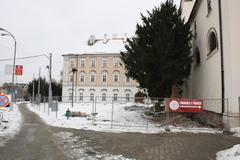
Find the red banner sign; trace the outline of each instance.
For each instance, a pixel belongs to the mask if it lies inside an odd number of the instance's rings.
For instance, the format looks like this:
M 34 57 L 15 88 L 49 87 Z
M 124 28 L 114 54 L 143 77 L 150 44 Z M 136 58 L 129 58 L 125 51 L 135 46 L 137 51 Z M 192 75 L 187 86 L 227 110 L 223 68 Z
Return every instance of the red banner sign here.
M 15 70 L 15 75 L 23 75 L 23 65 L 16 65 Z
M 196 100 L 180 99 L 170 99 L 168 105 L 169 103 L 169 111 L 172 112 L 203 112 L 203 100 Z

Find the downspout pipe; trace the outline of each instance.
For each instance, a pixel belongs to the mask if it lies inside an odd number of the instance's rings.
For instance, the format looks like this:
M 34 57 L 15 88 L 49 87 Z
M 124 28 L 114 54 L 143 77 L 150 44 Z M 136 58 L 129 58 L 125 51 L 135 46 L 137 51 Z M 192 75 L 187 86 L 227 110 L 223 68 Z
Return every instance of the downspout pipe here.
M 221 90 L 222 96 L 221 94 L 222 104 L 222 115 L 225 111 L 225 84 L 224 69 L 224 61 L 223 46 L 223 37 L 222 33 L 223 35 L 222 22 L 222 11 L 221 0 L 218 0 L 219 14 L 219 21 L 220 37 L 220 49 L 221 65 Z

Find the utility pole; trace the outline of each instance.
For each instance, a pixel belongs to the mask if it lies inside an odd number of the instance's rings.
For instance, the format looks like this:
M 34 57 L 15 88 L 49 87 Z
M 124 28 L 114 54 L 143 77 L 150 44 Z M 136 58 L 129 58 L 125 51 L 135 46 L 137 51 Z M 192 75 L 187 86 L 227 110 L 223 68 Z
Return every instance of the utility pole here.
M 33 85 L 32 96 L 32 101 L 34 104 L 35 97 L 34 99 L 35 89 L 35 85 L 34 78 L 35 80 L 34 76 L 35 77 L 33 73 L 33 83 L 32 81 Z
M 40 82 L 41 84 L 40 80 L 41 68 L 40 66 L 39 70 L 39 74 L 38 83 L 38 103 L 39 105 L 41 101 L 40 88 Z
M 51 85 L 52 81 L 52 53 L 50 53 L 50 57 L 49 61 L 50 59 L 49 66 L 49 98 L 48 96 L 49 102 L 49 108 L 53 107 L 52 106 L 52 89 Z

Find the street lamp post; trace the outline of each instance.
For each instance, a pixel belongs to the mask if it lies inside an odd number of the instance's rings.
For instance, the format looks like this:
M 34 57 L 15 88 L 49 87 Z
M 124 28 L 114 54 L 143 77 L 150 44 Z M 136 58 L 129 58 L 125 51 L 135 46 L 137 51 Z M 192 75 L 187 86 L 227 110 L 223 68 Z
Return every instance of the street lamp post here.
M 6 33 L 0 34 L 3 36 L 9 36 L 13 38 L 14 42 L 14 55 L 13 64 L 12 79 L 12 84 L 11 97 L 11 101 L 14 102 L 14 92 L 13 94 L 14 90 L 14 83 L 15 69 L 16 54 L 16 47 L 17 43 L 16 45 L 16 40 L 14 36 L 8 31 L 2 28 L 0 28 L 0 31 L 8 32 Z
M 73 77 L 72 82 L 72 109 L 73 107 L 74 97 L 73 99 L 74 95 L 74 75 L 77 71 L 77 69 L 76 68 L 72 68 Z

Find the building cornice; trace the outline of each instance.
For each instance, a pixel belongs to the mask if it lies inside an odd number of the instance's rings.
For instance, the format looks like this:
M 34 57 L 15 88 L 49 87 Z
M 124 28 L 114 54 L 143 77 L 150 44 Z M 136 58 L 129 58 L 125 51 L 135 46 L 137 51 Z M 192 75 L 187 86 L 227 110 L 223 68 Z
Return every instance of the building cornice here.
M 97 52 L 93 52 L 95 53 L 90 53 L 76 54 L 64 54 L 61 56 L 66 57 L 81 58 L 96 57 L 104 57 L 115 56 L 119 57 L 120 55 L 120 53 L 107 53 Z

